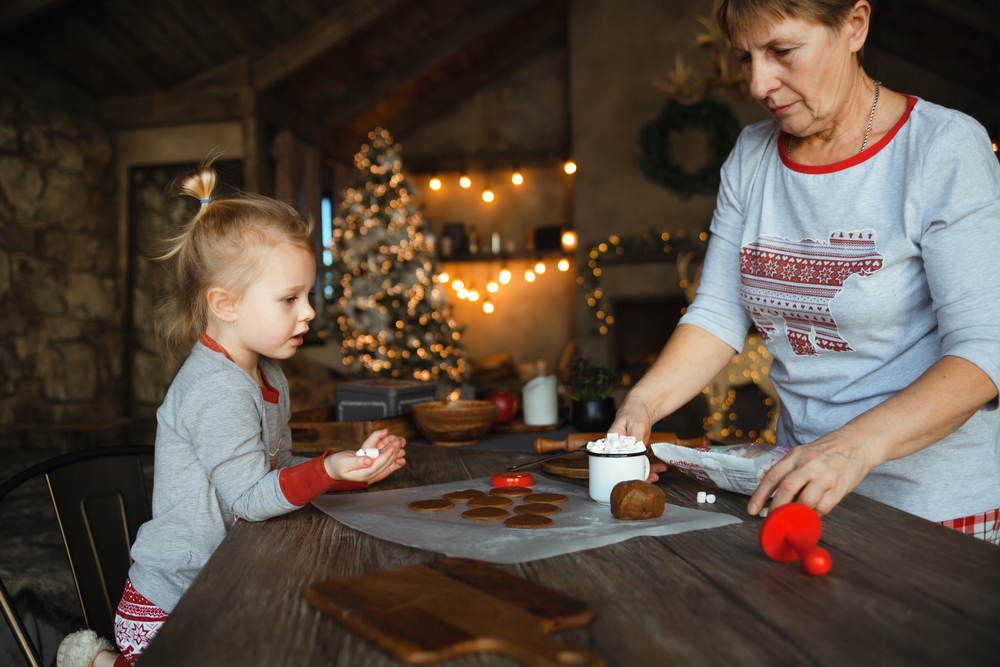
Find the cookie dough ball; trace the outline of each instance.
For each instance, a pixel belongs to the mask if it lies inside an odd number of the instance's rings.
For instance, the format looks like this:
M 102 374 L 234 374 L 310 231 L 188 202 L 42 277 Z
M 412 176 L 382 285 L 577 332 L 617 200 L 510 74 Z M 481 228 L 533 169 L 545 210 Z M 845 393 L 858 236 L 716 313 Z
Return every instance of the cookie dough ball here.
M 648 482 L 636 480 L 632 480 L 618 483 L 614 488 L 611 495 L 611 511 L 615 517 L 625 520 L 643 520 L 661 516 L 664 510 L 665 502 L 665 493 L 659 488 Z

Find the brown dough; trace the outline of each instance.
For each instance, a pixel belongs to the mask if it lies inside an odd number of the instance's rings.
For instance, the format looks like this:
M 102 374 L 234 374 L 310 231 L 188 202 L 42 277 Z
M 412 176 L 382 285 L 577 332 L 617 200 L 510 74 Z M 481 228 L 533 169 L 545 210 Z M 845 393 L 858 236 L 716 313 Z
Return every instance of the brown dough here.
M 479 508 L 467 510 L 460 515 L 466 519 L 478 521 L 492 521 L 506 518 L 510 515 L 508 511 L 500 508 L 490 507 Z
M 568 498 L 565 495 L 553 493 L 534 493 L 524 498 L 524 502 L 529 503 L 539 503 L 556 504 L 568 502 Z
M 484 492 L 476 489 L 468 489 L 468 490 L 452 492 L 444 494 L 444 498 L 450 501 L 458 503 L 464 503 L 470 500 L 470 499 L 488 495 Z
M 414 511 L 421 512 L 434 512 L 448 510 L 454 507 L 454 503 L 449 500 L 443 499 L 430 499 L 432 500 L 414 501 L 409 504 L 409 508 Z
M 531 503 L 529 504 L 519 505 L 514 507 L 514 512 L 519 515 L 527 515 L 542 516 L 560 513 L 564 510 L 558 506 L 546 503 Z
M 510 498 L 520 498 L 532 494 L 531 490 L 525 487 L 520 487 L 514 486 L 512 487 L 500 487 L 491 489 L 490 494 L 497 497 Z
M 556 525 L 555 521 L 546 516 L 519 515 L 510 518 L 504 521 L 504 525 L 511 528 L 526 528 L 530 529 L 537 528 L 548 528 Z
M 664 510 L 665 502 L 665 494 L 663 490 L 648 482 L 637 480 L 633 480 L 618 483 L 614 488 L 611 495 L 611 511 L 615 517 L 625 520 L 643 520 L 661 516 Z
M 481 497 L 477 497 L 470 500 L 467 503 L 470 508 L 482 508 L 489 507 L 500 508 L 512 506 L 513 501 L 507 498 L 500 498 L 485 494 Z

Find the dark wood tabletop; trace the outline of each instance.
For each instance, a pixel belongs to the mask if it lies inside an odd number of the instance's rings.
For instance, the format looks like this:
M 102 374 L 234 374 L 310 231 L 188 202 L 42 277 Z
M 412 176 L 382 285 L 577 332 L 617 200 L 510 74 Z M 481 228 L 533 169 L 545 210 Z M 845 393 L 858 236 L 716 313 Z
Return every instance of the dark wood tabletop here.
M 741 524 L 662 537 L 642 537 L 604 547 L 501 568 L 584 601 L 596 610 L 596 619 L 587 627 L 556 633 L 556 640 L 597 653 L 611 665 L 997 665 L 1000 654 L 1000 548 L 852 493 L 824 519 L 821 544 L 833 557 L 832 572 L 818 579 L 805 574 L 798 563 L 777 563 L 766 558 L 756 540 L 761 520 L 745 513 L 746 497 L 719 491 L 714 506 L 695 502 L 700 485 L 674 471 L 660 478 L 668 503 L 739 516 Z M 209 561 L 141 659 L 143 667 L 190 665 L 359 665 L 374 666 L 403 664 L 322 614 L 303 599 L 302 590 L 313 582 L 376 572 L 440 559 L 442 555 L 391 543 L 348 528 L 309 505 L 299 511 L 261 523 L 239 522 Z M 536 457 L 530 454 L 408 446 L 406 467 L 375 487 L 388 489 L 480 478 Z M 446 666 L 519 664 L 503 655 L 478 654 L 439 663 Z

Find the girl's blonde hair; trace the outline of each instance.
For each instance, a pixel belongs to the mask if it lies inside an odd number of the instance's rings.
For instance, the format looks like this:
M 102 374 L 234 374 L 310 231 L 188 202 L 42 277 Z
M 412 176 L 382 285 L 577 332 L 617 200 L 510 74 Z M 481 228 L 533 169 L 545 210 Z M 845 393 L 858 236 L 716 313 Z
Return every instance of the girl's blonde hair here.
M 156 259 L 163 261 L 173 259 L 175 263 L 174 278 L 167 295 L 156 311 L 156 336 L 161 352 L 180 360 L 206 329 L 209 317 L 208 292 L 215 287 L 226 288 L 238 302 L 262 273 L 270 253 L 282 243 L 288 243 L 314 253 L 315 245 L 312 235 L 313 223 L 305 219 L 291 206 L 273 199 L 253 194 L 237 193 L 233 196 L 216 198 L 217 173 L 206 163 L 196 173 L 181 179 L 179 186 L 180 193 L 199 199 L 201 205 L 191 220 L 182 227 L 178 235 L 165 241 L 163 250 Z

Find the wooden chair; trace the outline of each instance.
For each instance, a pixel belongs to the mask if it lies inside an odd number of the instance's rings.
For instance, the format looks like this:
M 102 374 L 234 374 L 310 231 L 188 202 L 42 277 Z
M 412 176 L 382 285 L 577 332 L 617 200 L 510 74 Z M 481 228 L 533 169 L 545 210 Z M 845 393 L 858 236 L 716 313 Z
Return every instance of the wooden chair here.
M 150 446 L 112 446 L 78 451 L 56 457 L 24 470 L 0 485 L 0 503 L 15 489 L 40 475 L 46 479 L 66 549 L 86 624 L 99 635 L 113 640 L 115 612 L 123 591 L 131 561 L 129 553 L 140 525 L 151 518 L 141 457 L 152 457 L 154 448 Z M 0 608 L 28 664 L 34 667 L 42 666 L 36 649 L 2 581 L 0 581 Z

